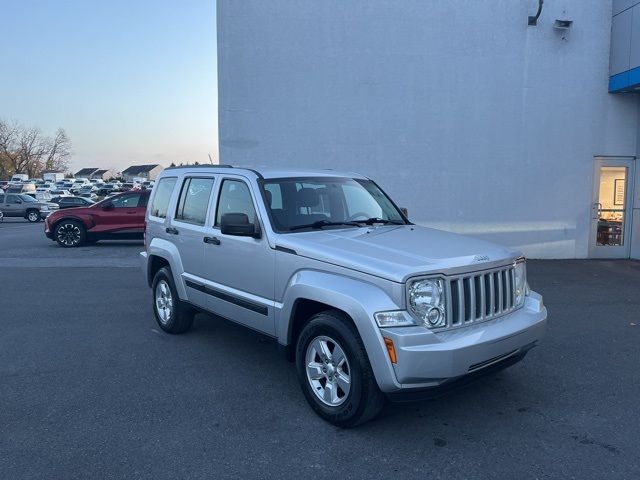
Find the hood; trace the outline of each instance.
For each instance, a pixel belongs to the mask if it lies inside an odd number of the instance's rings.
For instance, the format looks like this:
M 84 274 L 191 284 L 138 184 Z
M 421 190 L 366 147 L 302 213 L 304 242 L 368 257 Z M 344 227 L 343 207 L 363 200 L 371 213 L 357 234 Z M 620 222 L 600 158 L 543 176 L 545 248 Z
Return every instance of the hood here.
M 342 266 L 398 282 L 405 282 L 409 277 L 425 274 L 476 271 L 491 267 L 498 263 L 506 264 L 521 255 L 515 250 L 471 237 L 413 225 L 403 225 L 314 231 L 280 235 L 277 245 L 295 250 L 299 255 Z

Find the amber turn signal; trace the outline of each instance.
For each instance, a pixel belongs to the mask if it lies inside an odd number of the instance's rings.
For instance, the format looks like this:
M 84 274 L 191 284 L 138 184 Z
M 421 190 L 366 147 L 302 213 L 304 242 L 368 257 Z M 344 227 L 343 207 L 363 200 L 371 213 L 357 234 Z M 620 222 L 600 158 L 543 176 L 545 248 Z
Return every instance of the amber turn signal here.
M 384 337 L 384 341 L 388 352 L 389 357 L 392 363 L 395 364 L 397 363 L 397 358 L 395 348 L 392 340 L 388 338 Z

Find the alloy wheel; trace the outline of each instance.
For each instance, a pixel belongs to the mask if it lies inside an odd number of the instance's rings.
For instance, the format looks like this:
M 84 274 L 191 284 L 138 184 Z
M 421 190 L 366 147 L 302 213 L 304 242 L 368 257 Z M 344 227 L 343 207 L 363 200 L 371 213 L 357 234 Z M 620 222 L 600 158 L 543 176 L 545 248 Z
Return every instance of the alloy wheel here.
M 173 301 L 170 288 L 168 284 L 165 280 L 161 280 L 156 284 L 155 299 L 157 312 L 160 322 L 164 325 L 170 321 L 173 313 Z
M 35 222 L 39 220 L 39 214 L 35 212 L 29 212 L 28 215 L 27 219 L 31 222 Z
M 80 228 L 76 225 L 72 223 L 64 224 L 57 229 L 57 239 L 66 246 L 73 246 L 79 244 L 81 239 L 81 233 Z
M 351 388 L 351 371 L 348 360 L 344 351 L 337 341 L 327 336 L 320 336 L 315 338 L 308 344 L 305 357 L 307 379 L 315 395 L 325 404 L 332 407 L 340 406 L 347 398 Z

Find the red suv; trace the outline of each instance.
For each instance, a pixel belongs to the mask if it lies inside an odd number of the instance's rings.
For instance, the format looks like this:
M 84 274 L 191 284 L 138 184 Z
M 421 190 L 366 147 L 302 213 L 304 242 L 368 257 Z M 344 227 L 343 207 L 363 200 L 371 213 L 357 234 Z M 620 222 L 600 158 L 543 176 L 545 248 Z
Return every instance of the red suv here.
M 56 211 L 47 217 L 45 221 L 45 235 L 50 239 L 56 241 L 63 247 L 76 247 L 86 243 L 93 243 L 105 239 L 143 239 L 145 227 L 145 213 L 150 191 L 137 190 L 116 195 L 87 207 L 72 208 Z

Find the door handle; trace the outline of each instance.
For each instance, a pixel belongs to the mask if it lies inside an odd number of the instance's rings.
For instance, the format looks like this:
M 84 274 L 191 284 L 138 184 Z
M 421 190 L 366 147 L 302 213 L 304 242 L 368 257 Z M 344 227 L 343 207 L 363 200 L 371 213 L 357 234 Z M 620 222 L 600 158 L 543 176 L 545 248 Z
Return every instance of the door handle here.
M 165 229 L 166 233 L 173 234 L 177 235 L 179 232 L 176 228 L 170 227 L 168 227 Z
M 601 214 L 602 204 L 597 202 L 592 204 L 592 219 L 598 220 L 600 218 Z
M 221 243 L 219 239 L 215 237 L 204 237 L 203 239 L 204 243 L 216 245 L 220 245 L 220 243 Z

